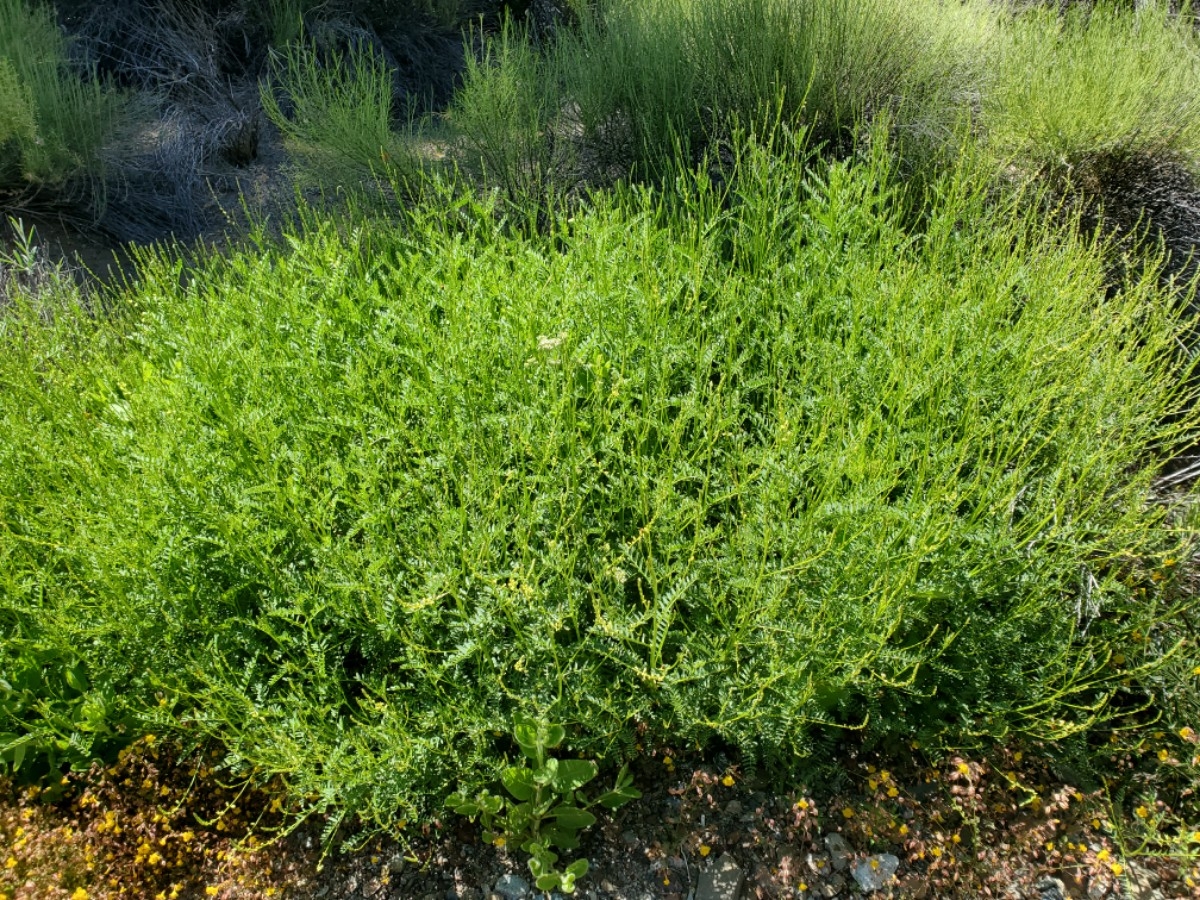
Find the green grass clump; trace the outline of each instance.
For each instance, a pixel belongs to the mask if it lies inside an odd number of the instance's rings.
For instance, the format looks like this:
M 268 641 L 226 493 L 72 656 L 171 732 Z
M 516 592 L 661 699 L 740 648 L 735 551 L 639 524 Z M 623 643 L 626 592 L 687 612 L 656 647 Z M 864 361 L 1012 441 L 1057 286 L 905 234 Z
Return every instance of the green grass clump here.
M 128 99 L 109 89 L 94 77 L 81 78 L 67 69 L 66 41 L 55 22 L 52 8 L 39 2 L 29 6 L 24 0 L 0 0 L 0 194 L 40 187 L 59 189 L 84 180 L 95 188 L 102 185 L 105 167 L 105 150 L 127 124 L 130 110 Z
M 1074 6 L 1061 16 L 1052 9 L 1036 8 L 1022 13 L 1006 26 L 994 77 L 984 110 L 984 121 L 991 141 L 1002 153 L 1018 157 L 1057 174 L 1107 158 L 1135 158 L 1179 160 L 1192 167 L 1200 165 L 1200 44 L 1189 7 L 1180 14 L 1172 14 L 1165 3 L 1151 3 L 1136 12 L 1108 1 L 1091 6 Z
M 906 226 L 887 158 L 824 165 L 780 141 L 740 151 L 728 196 L 698 175 L 679 175 L 668 193 L 635 190 L 550 222 L 547 236 L 517 237 L 497 223 L 493 208 L 462 199 L 414 207 L 401 224 L 316 222 L 287 241 L 183 266 L 166 255 L 150 258 L 109 319 L 35 315 L 20 304 L 0 321 L 0 676 L 59 658 L 83 687 L 56 705 L 0 706 L 0 732 L 67 734 L 127 716 L 220 739 L 232 765 L 283 776 L 297 793 L 378 824 L 433 811 L 454 784 L 486 783 L 509 746 L 497 736 L 521 709 L 568 725 L 575 750 L 606 758 L 631 752 L 634 740 L 735 744 L 751 758 L 789 769 L 837 727 L 865 727 L 874 740 L 975 740 L 1016 730 L 1051 737 L 1088 727 L 1124 679 L 1161 662 L 1128 640 L 1175 611 L 1142 592 L 1141 560 L 1188 549 L 1150 493 L 1156 466 L 1197 433 L 1177 340 L 1181 327 L 1151 274 L 1108 291 L 1103 249 L 1012 204 L 988 207 L 985 180 L 960 170 L 939 182 L 921 231 Z
M 290 158 L 304 181 L 318 186 L 355 191 L 376 184 L 383 173 L 407 168 L 414 161 L 400 135 L 393 130 L 393 91 L 391 70 L 367 45 L 355 44 L 347 55 L 335 50 L 319 53 L 314 45 L 304 42 L 290 44 L 274 56 L 272 86 L 264 84 L 261 93 L 264 110 L 283 135 Z
M 528 131 L 529 111 L 508 101 L 516 83 L 542 115 L 539 125 L 548 144 L 573 137 L 590 148 L 592 166 L 640 169 L 642 175 L 662 175 L 680 155 L 693 160 L 713 142 L 727 135 L 735 122 L 760 125 L 779 115 L 792 124 L 804 123 L 815 141 L 845 150 L 860 122 L 885 112 L 914 147 L 946 141 L 956 121 L 978 96 L 978 58 L 991 21 L 974 4 L 949 6 L 936 2 L 898 3 L 893 0 L 805 0 L 650 0 L 646 3 L 609 0 L 538 58 L 509 30 L 500 34 L 484 65 L 471 67 L 454 121 L 477 144 L 485 144 L 494 157 L 504 153 L 494 120 L 512 109 L 512 130 Z

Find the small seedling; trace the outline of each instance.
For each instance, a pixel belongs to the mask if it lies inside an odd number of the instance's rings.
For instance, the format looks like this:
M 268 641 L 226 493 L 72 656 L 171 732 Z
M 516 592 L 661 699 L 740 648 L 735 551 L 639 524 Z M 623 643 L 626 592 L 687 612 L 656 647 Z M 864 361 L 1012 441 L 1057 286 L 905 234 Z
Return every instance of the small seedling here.
M 484 840 L 499 846 L 517 846 L 530 855 L 529 866 L 538 890 L 574 894 L 576 881 L 588 871 L 588 861 L 582 857 L 560 868 L 558 851 L 570 851 L 579 848 L 578 832 L 597 821 L 590 808 L 597 805 L 613 810 L 642 795 L 633 786 L 627 765 L 622 767 L 611 789 L 590 799 L 582 789 L 599 774 L 595 761 L 548 757 L 547 751 L 559 746 L 565 738 L 564 727 L 518 714 L 514 718 L 514 737 L 529 764 L 506 766 L 499 779 L 511 798 L 481 790 L 473 799 L 458 791 L 448 797 L 445 806 L 473 821 L 478 816 L 482 821 Z

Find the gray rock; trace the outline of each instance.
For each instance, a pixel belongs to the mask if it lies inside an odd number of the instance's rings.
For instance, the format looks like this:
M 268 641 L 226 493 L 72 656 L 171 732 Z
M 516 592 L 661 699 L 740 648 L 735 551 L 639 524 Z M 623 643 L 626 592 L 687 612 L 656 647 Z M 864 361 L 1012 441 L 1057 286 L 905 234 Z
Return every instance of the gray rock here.
M 732 816 L 738 816 L 742 814 L 743 810 L 743 806 L 741 802 L 735 799 L 730 801 L 726 805 L 724 810 L 727 815 Z
M 514 874 L 506 874 L 495 883 L 495 891 L 506 900 L 523 900 L 529 895 L 530 887 L 529 883 L 519 876 Z
M 1065 885 L 1061 880 L 1049 876 L 1041 878 L 1034 886 L 1038 894 L 1038 900 L 1065 900 Z
M 393 875 L 398 875 L 403 872 L 407 864 L 403 854 L 398 852 L 391 856 L 387 863 L 387 869 Z
M 679 856 L 670 856 L 667 861 L 668 865 L 672 870 L 679 871 L 685 871 L 687 866 L 683 858 Z
M 829 898 L 837 897 L 842 892 L 845 887 L 845 880 L 839 875 L 834 875 L 825 883 L 821 887 L 821 892 L 824 897 Z
M 1089 879 L 1087 890 L 1087 896 L 1088 900 L 1101 900 L 1109 896 L 1109 884 L 1106 879 L 1098 877 L 1093 877 Z
M 1127 866 L 1125 877 L 1125 884 L 1130 900 L 1164 900 L 1164 896 L 1159 889 L 1160 879 L 1156 872 L 1135 863 L 1131 862 Z
M 745 878 L 743 871 L 729 854 L 725 853 L 716 862 L 712 869 L 701 873 L 695 900 L 739 900 Z
M 863 860 L 858 861 L 852 868 L 851 873 L 863 892 L 871 892 L 883 889 L 892 879 L 899 867 L 899 859 L 891 854 L 880 854 L 870 856 Z
M 835 832 L 827 833 L 824 839 L 826 848 L 831 858 L 832 865 L 835 871 L 843 872 L 848 868 L 853 855 L 853 850 L 845 839 L 839 834 Z

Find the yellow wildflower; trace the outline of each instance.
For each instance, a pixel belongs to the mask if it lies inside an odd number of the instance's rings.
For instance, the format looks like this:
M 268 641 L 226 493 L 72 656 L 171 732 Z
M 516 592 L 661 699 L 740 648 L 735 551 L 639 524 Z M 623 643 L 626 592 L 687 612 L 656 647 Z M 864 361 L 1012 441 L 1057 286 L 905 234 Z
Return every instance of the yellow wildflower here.
M 887 791 L 887 796 L 890 798 L 896 798 L 899 793 L 898 789 L 894 786 L 890 786 Z
M 956 767 L 958 772 L 963 775 L 970 775 L 970 768 L 968 764 L 964 762 L 959 762 Z
M 205 892 L 207 896 L 217 896 L 219 892 L 218 888 L 210 885 L 205 888 Z
M 1169 752 L 1165 748 L 1159 750 L 1157 754 L 1159 761 L 1167 761 L 1169 757 Z
M 733 786 L 735 781 L 732 775 L 727 774 L 722 778 L 721 782 L 724 786 L 729 787 Z
M 798 890 L 802 892 L 807 891 L 808 887 L 806 883 L 802 882 L 798 884 Z
M 1145 805 L 1141 805 L 1135 809 L 1135 814 L 1140 818 L 1144 819 L 1149 817 L 1150 813 L 1149 809 Z
M 1097 855 L 1097 860 L 1102 862 L 1108 860 L 1110 857 L 1110 853 L 1108 849 L 1102 849 Z
M 1196 732 L 1190 727 L 1183 727 L 1179 733 L 1181 738 L 1188 741 L 1193 741 L 1196 737 Z
M 909 830 L 907 825 L 903 824 L 898 829 L 900 835 L 903 836 L 908 834 Z
M 87 900 L 88 894 L 86 890 L 81 887 L 77 887 L 71 895 L 71 900 Z
M 663 758 L 663 762 L 664 766 L 669 767 L 667 768 L 673 767 L 674 763 L 673 759 L 668 755 Z
M 701 857 L 707 857 L 711 852 L 711 847 L 706 844 L 701 844 L 698 849 L 698 851 Z
M 809 807 L 809 802 L 805 799 L 801 799 L 796 803 L 796 807 L 802 811 L 806 811 Z
M 1115 876 L 1119 876 L 1124 872 L 1123 866 L 1119 863 L 1113 863 L 1110 867 L 1110 869 Z
M 869 789 L 873 791 L 877 788 L 879 783 L 874 778 L 870 778 L 868 782 Z
M 846 819 L 850 819 L 855 815 L 854 810 L 849 807 L 842 808 L 842 814 Z

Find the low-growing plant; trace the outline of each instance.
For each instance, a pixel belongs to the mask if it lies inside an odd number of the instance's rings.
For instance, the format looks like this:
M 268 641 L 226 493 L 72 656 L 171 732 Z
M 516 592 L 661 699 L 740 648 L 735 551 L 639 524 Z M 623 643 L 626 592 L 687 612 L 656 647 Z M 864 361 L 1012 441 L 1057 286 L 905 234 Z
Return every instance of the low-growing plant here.
M 88 695 L 121 687 L 110 717 L 131 713 L 220 742 L 230 765 L 284 780 L 297 798 L 377 827 L 430 816 L 455 786 L 488 787 L 506 758 L 494 737 L 518 702 L 571 729 L 572 748 L 591 758 L 627 760 L 637 744 L 734 745 L 748 764 L 794 773 L 834 729 L 863 729 L 869 740 L 937 745 L 1025 734 L 1054 740 L 1145 703 L 1145 684 L 1184 652 L 1176 639 L 1129 654 L 1130 639 L 1197 608 L 1195 595 L 1141 594 L 1145 559 L 1183 556 L 1194 539 L 1154 491 L 1159 467 L 1193 444 L 1198 429 L 1179 309 L 1150 271 L 1113 282 L 1104 246 L 1014 200 L 998 201 L 987 177 L 965 167 L 940 176 L 920 217 L 905 216 L 893 162 L 881 148 L 834 163 L 802 150 L 804 140 L 741 141 L 723 187 L 690 170 L 660 188 L 618 190 L 524 235 L 504 227 L 493 204 L 463 196 L 418 203 L 396 220 L 307 218 L 285 242 L 184 262 L 165 253 L 151 254 L 103 319 L 42 318 L 20 305 L 0 322 L 0 643 L 17 659 L 43 648 L 69 648 L 89 675 Z M 30 721 L 9 715 L 0 731 L 22 734 Z
M 559 867 L 559 857 L 555 850 L 572 851 L 579 848 L 578 832 L 595 823 L 596 817 L 589 809 L 598 805 L 612 811 L 642 795 L 633 785 L 627 766 L 621 768 L 612 788 L 589 799 L 584 789 L 598 774 L 598 765 L 592 760 L 549 757 L 547 752 L 560 746 L 566 735 L 564 727 L 518 713 L 514 717 L 513 736 L 528 764 L 505 766 L 499 779 L 510 798 L 482 790 L 472 797 L 458 791 L 447 798 L 444 806 L 472 820 L 481 819 L 484 841 L 503 847 L 518 847 L 530 856 L 528 865 L 538 890 L 574 893 L 576 881 L 588 872 L 588 860 L 581 858 Z

